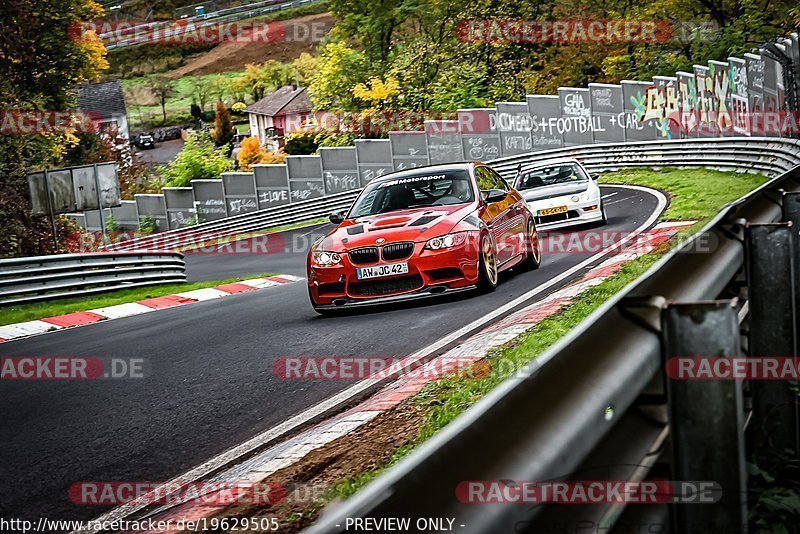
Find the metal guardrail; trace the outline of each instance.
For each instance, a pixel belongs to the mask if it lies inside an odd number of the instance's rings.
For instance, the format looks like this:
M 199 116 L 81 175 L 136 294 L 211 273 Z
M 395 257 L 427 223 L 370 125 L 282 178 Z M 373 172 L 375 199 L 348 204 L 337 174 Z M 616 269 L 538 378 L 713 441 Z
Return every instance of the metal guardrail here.
M 0 260 L 0 306 L 75 296 L 82 296 L 112 290 L 165 283 L 184 282 L 186 278 L 184 261 L 182 253 L 167 251 L 152 252 L 114 252 L 41 256 Z
M 506 504 L 467 504 L 456 499 L 456 486 L 465 481 L 548 481 L 574 479 L 601 466 L 611 480 L 643 480 L 658 459 L 671 463 L 671 473 L 659 478 L 680 481 L 716 481 L 722 488 L 721 499 L 714 504 L 674 506 L 672 532 L 747 532 L 747 504 L 744 421 L 750 420 L 747 432 L 763 432 L 771 438 L 772 450 L 797 449 L 797 399 L 788 382 L 755 381 L 751 386 L 752 413 L 746 413 L 741 381 L 667 381 L 664 372 L 666 359 L 675 356 L 741 356 L 743 335 L 751 356 L 797 354 L 795 301 L 800 302 L 800 284 L 796 284 L 799 239 L 791 225 L 800 225 L 800 166 L 796 166 L 741 199 L 726 206 L 695 236 L 663 257 L 644 276 L 614 296 L 531 364 L 524 376 L 511 377 L 416 450 L 348 500 L 324 514 L 308 532 L 344 532 L 355 518 L 451 517 L 460 532 L 544 532 L 556 524 L 564 531 L 589 524 L 612 533 L 615 522 L 641 525 L 642 504 L 624 511 L 624 504 L 577 506 Z M 634 515 L 633 523 L 623 521 L 623 512 Z M 744 335 L 738 324 L 743 319 L 748 323 Z M 779 156 L 769 165 L 781 165 Z M 610 478 L 610 466 L 619 468 Z
M 650 141 L 621 144 L 596 144 L 562 148 L 497 159 L 490 164 L 505 177 L 512 176 L 519 164 L 546 163 L 551 160 L 566 157 L 578 158 L 591 172 L 601 172 L 621 170 L 626 168 L 648 166 L 682 168 L 701 167 L 742 172 L 755 172 L 775 176 L 796 166 L 800 158 L 800 141 L 792 139 L 759 137 L 686 139 L 663 141 Z
M 773 176 L 785 171 L 800 162 L 800 142 L 788 138 L 736 138 L 689 139 L 618 144 L 595 144 L 557 149 L 498 159 L 489 163 L 507 178 L 512 176 L 519 164 L 527 165 L 565 157 L 575 157 L 584 163 L 591 172 L 603 172 L 635 167 L 703 167 L 744 172 L 758 172 Z M 122 242 L 111 247 L 116 250 L 145 250 L 155 248 L 166 250 L 182 246 L 187 243 L 208 241 L 303 221 L 326 216 L 332 211 L 348 209 L 357 196 L 358 191 L 350 191 L 258 211 Z
M 226 237 L 256 232 L 272 227 L 281 226 L 328 216 L 333 211 L 348 209 L 360 191 L 349 191 L 314 199 L 311 199 L 282 206 L 226 218 L 185 228 L 173 230 L 122 242 L 112 247 L 116 250 L 147 250 L 151 248 L 165 250 L 182 247 L 188 244 L 207 242 L 211 240 L 222 240 Z
M 286 2 L 264 2 L 265 7 L 243 10 L 246 6 L 239 8 L 231 8 L 208 14 L 185 19 L 196 22 L 188 32 L 195 32 L 207 27 L 222 23 L 233 22 L 262 16 L 274 12 L 298 7 L 318 2 L 320 0 L 294 0 Z M 122 38 L 106 45 L 108 50 L 149 43 L 160 39 L 159 35 L 164 34 L 164 25 L 171 23 L 168 21 L 147 23 L 130 29 L 135 35 L 134 37 Z M 183 34 L 184 30 L 179 31 L 172 29 L 170 35 L 174 37 Z M 149 32 L 149 35 L 139 35 L 143 32 Z M 106 37 L 110 34 L 103 34 L 100 38 Z

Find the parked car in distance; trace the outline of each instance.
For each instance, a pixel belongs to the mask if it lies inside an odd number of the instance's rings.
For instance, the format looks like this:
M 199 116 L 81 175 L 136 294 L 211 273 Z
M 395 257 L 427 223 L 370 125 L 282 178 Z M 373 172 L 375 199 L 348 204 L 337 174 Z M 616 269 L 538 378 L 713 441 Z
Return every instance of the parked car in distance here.
M 135 146 L 140 149 L 155 149 L 155 140 L 154 136 L 150 133 L 143 133 L 137 137 L 135 142 Z

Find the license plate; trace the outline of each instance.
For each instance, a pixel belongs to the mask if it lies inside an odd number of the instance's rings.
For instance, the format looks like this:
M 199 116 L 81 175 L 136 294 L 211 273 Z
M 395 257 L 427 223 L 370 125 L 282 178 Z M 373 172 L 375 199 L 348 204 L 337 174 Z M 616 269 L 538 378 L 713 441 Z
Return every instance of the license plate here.
M 537 216 L 545 216 L 568 212 L 567 206 L 559 206 L 557 207 L 547 208 L 538 210 Z
M 401 263 L 390 264 L 359 268 L 357 270 L 357 279 L 364 279 L 389 276 L 402 274 L 406 274 L 409 272 L 408 263 L 405 262 Z

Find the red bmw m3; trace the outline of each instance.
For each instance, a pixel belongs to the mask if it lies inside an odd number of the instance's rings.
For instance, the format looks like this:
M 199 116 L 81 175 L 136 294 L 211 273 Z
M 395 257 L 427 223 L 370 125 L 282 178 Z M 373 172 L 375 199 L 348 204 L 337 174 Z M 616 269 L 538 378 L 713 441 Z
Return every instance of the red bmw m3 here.
M 425 166 L 389 174 L 372 181 L 365 187 L 348 212 L 331 214 L 330 220 L 339 226 L 312 245 L 307 262 L 309 293 L 313 308 L 320 313 L 342 308 L 420 298 L 475 289 L 491 292 L 497 285 L 499 272 L 515 267 L 525 270 L 538 269 L 541 256 L 533 215 L 521 195 L 490 167 L 479 162 Z

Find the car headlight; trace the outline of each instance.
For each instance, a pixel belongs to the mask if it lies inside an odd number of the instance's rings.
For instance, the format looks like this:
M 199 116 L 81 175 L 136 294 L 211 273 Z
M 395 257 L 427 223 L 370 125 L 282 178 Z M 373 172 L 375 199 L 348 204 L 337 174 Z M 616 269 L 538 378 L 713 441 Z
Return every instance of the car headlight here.
M 424 249 L 433 250 L 438 250 L 450 248 L 463 244 L 466 239 L 466 232 L 460 232 L 458 233 L 451 233 L 431 239 L 425 245 Z
M 588 201 L 590 197 L 589 193 L 587 192 L 580 194 L 580 196 L 582 201 Z
M 579 195 L 573 195 L 570 200 L 574 203 L 579 202 L 580 198 Z
M 313 260 L 316 265 L 323 266 L 330 266 L 338 264 L 341 262 L 341 258 L 340 254 L 332 252 L 318 251 L 320 252 L 313 252 Z

